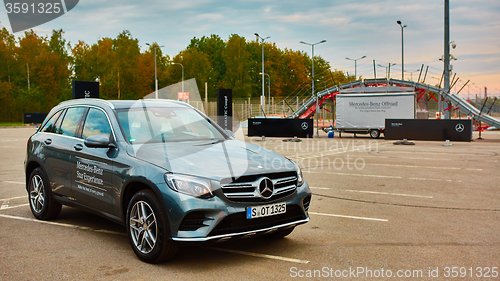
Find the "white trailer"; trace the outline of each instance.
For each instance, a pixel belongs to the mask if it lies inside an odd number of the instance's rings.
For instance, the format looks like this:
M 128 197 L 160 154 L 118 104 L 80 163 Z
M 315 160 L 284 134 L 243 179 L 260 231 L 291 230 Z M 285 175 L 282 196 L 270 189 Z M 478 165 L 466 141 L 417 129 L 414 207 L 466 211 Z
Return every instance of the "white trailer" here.
M 415 119 L 415 110 L 416 96 L 415 92 L 404 92 L 402 93 L 375 93 L 353 94 L 340 94 L 336 95 L 336 126 L 340 137 L 342 132 L 347 132 L 357 134 L 369 133 L 372 138 L 378 138 L 385 128 L 385 119 Z

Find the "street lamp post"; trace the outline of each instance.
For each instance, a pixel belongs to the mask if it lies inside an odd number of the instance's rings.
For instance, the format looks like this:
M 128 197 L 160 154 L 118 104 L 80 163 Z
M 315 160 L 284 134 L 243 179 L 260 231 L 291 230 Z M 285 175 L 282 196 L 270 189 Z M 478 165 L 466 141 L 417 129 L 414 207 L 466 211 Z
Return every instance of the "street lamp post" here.
M 164 47 L 164 45 L 160 46 L 154 46 L 148 43 L 145 44 L 147 45 L 154 49 L 155 55 L 155 99 L 158 99 L 158 88 L 157 71 L 156 54 L 156 49 Z
M 412 76 L 413 72 L 418 72 L 421 70 L 419 69 L 418 69 L 414 71 L 406 71 L 404 72 L 409 72 L 411 76 L 410 80 L 408 81 L 413 81 L 413 80 Z
M 181 88 L 182 90 L 180 91 L 184 92 L 184 68 L 182 64 L 181 63 L 177 63 L 173 62 L 170 64 L 176 64 L 181 66 L 182 73 L 181 80 L 182 86 L 181 84 Z
M 390 67 L 396 65 L 396 63 L 389 63 L 388 66 L 384 66 L 379 64 L 377 65 L 386 69 L 386 76 L 388 80 L 390 77 Z
M 406 25 L 402 25 L 402 22 L 398 20 L 397 23 L 401 28 L 401 36 L 402 60 L 402 80 L 404 80 L 404 43 L 403 30 L 408 26 Z
M 271 106 L 270 89 L 270 82 L 271 84 L 270 75 L 268 73 L 264 73 L 260 72 L 259 74 L 263 75 L 267 75 L 268 77 L 268 82 L 269 80 L 268 87 L 268 114 L 271 114 Z
M 261 39 L 262 45 L 262 74 L 265 74 L 264 67 L 264 42 L 265 40 L 270 38 L 270 36 L 265 37 L 267 38 L 262 38 L 258 33 L 254 33 L 257 37 Z M 261 103 L 262 111 L 265 115 L 265 94 L 264 75 L 262 75 L 262 90 Z
M 363 59 L 367 57 L 365 56 L 363 56 L 357 59 L 353 59 L 346 57 L 347 60 L 350 60 L 355 62 L 355 81 L 357 78 L 357 61 Z
M 314 46 L 326 42 L 326 40 L 323 40 L 319 42 L 313 44 L 304 42 L 305 41 L 301 41 L 299 42 L 303 44 L 310 45 L 312 48 L 312 90 L 312 96 L 316 95 L 314 93 Z M 320 97 L 316 96 L 316 113 L 320 112 L 319 111 L 319 98 Z M 317 137 L 319 137 L 319 117 L 318 115 L 316 119 L 317 121 Z M 319 114 L 314 114 L 317 115 Z

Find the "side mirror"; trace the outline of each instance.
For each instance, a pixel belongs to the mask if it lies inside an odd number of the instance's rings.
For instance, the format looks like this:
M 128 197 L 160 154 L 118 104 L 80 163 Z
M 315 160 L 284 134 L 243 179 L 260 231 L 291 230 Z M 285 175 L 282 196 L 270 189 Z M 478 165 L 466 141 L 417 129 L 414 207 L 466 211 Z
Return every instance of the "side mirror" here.
M 110 142 L 110 138 L 107 135 L 103 134 L 99 134 L 101 135 L 96 135 L 88 137 L 84 142 L 85 145 L 90 148 L 115 148 L 116 146 L 114 143 Z

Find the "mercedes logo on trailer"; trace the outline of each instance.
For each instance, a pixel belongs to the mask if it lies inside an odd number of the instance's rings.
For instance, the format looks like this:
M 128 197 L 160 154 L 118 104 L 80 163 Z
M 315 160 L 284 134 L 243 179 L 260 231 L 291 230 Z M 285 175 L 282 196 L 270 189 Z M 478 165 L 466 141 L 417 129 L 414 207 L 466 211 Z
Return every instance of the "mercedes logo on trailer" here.
M 265 177 L 266 178 L 262 178 L 259 183 L 259 192 L 262 198 L 267 199 L 268 199 L 273 195 L 274 191 L 274 187 L 273 183 L 269 178 Z
M 304 130 L 308 129 L 308 125 L 307 122 L 303 122 L 301 125 L 301 128 Z
M 458 123 L 455 127 L 456 131 L 460 133 L 464 131 L 464 125 L 462 123 Z

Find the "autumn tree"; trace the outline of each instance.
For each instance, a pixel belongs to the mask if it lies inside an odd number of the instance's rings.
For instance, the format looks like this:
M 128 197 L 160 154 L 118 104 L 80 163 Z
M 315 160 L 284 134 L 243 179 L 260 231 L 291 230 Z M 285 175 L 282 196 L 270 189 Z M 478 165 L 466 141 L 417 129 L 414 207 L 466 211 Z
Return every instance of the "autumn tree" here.
M 9 33 L 5 27 L 0 30 L 0 120 L 11 121 L 15 120 L 16 111 L 15 113 L 16 102 L 13 95 L 14 83 L 12 77 L 17 73 L 12 71 L 16 69 L 15 50 L 16 52 L 15 37 Z

